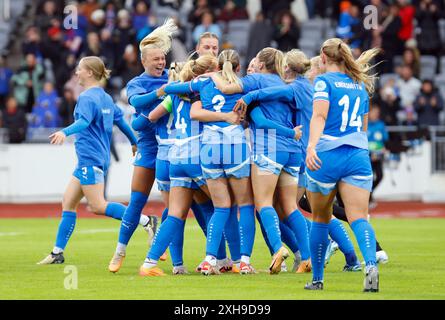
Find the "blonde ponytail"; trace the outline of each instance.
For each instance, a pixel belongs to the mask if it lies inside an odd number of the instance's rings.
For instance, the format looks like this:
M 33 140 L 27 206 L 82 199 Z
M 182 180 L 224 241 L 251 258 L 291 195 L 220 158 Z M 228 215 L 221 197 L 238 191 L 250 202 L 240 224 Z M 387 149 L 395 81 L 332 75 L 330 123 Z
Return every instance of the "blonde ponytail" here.
M 109 79 L 111 74 L 111 70 L 107 69 L 106 68 L 104 63 L 99 57 L 95 56 L 88 56 L 83 58 L 82 58 L 79 63 L 83 65 L 86 69 L 91 71 L 92 72 L 95 79 L 96 80 L 102 83 L 104 83 Z
M 178 28 L 172 18 L 170 18 L 165 21 L 163 25 L 157 28 L 143 39 L 138 46 L 143 56 L 145 50 L 154 48 L 162 50 L 165 55 L 171 50 L 172 36 L 176 32 Z
M 369 74 L 369 71 L 376 65 L 371 65 L 370 62 L 373 58 L 379 54 L 380 50 L 381 49 L 375 48 L 363 52 L 358 59 L 354 59 L 350 47 L 339 38 L 332 38 L 325 41 L 320 51 L 325 54 L 329 62 L 345 67 L 345 73 L 351 77 L 354 81 L 359 83 L 363 82 L 369 94 L 373 94 L 375 90 L 375 81 L 377 78 L 377 74 Z
M 218 64 L 221 71 L 221 76 L 226 82 L 231 83 L 237 83 L 239 80 L 236 74 L 236 70 L 240 64 L 240 59 L 238 53 L 234 50 L 229 49 L 222 51 L 218 57 Z

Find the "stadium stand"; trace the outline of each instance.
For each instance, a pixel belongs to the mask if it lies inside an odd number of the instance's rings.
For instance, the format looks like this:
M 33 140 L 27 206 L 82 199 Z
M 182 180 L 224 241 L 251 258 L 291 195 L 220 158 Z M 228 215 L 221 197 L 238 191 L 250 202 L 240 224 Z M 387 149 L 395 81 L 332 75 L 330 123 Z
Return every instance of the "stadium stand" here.
M 78 59 L 87 54 L 96 54 L 102 57 L 113 70 L 112 78 L 107 89 L 117 98 L 128 79 L 141 72 L 137 52 L 137 40 L 141 35 L 136 33 L 143 31 L 133 29 L 131 20 L 135 19 L 135 9 L 140 1 L 145 1 L 148 9 L 144 32 L 148 33 L 168 17 L 176 17 L 181 25 L 181 35 L 177 38 L 178 44 L 182 46 L 190 53 L 194 50 L 192 35 L 194 28 L 205 10 L 210 10 L 215 17 L 215 22 L 222 30 L 221 48 L 232 47 L 239 51 L 244 69 L 252 55 L 249 49 L 249 32 L 256 21 L 254 10 L 261 10 L 273 29 L 285 10 L 293 10 L 292 1 L 280 2 L 264 11 L 259 2 L 239 2 L 232 20 L 224 7 L 226 1 L 198 1 L 187 0 L 181 1 L 144 0 L 110 1 L 78 1 L 77 6 L 79 10 L 79 30 L 64 30 L 62 23 L 64 18 L 63 7 L 71 1 L 39 0 L 41 1 L 15 0 L 9 2 L 11 7 L 9 20 L 0 18 L 0 47 L 6 59 L 0 65 L 1 70 L 10 69 L 15 76 L 20 73 L 27 53 L 34 53 L 38 64 L 44 71 L 42 82 L 48 81 L 55 84 L 57 95 L 61 101 L 66 89 L 72 91 L 76 97 L 79 90 L 72 77 L 73 67 Z M 310 14 L 312 18 L 305 20 L 308 16 L 308 12 L 297 12 L 305 5 L 300 2 L 297 11 L 286 11 L 295 18 L 300 32 L 298 47 L 309 56 L 317 55 L 321 43 L 326 39 L 336 35 L 336 27 L 341 13 L 348 14 L 351 6 L 365 6 L 370 1 L 337 1 L 322 8 L 318 4 Z M 445 99 L 445 57 L 438 55 L 424 54 L 420 51 L 418 73 L 413 69 L 415 78 L 420 80 L 431 79 L 444 101 Z M 413 31 L 409 41 L 402 40 L 399 35 L 392 39 L 399 47 L 393 47 L 395 54 L 392 58 L 394 69 L 380 75 L 378 87 L 383 87 L 389 79 L 399 79 L 400 66 L 406 63 L 403 55 L 406 46 L 418 53 L 416 37 L 421 34 L 418 23 Z M 355 49 L 354 55 L 374 45 L 386 47 L 380 33 L 361 29 L 351 26 L 351 36 L 344 41 L 351 41 L 359 36 L 361 45 Z M 20 100 L 16 85 L 9 78 L 0 95 L 0 114 L 5 110 L 6 97 L 13 96 Z M 445 48 L 445 2 L 436 0 L 442 15 L 438 21 L 438 26 L 442 47 Z M 379 12 L 379 24 L 384 25 L 389 13 L 389 2 L 383 0 Z M 36 128 L 28 128 L 28 138 L 32 141 L 44 141 Z M 391 124 L 404 125 L 406 120 L 405 111 L 398 109 L 396 122 Z M 59 111 L 62 123 L 67 123 L 68 115 L 63 104 L 59 104 Z M 56 5 L 55 13 L 46 7 L 47 2 L 52 2 Z M 407 6 L 415 6 L 415 10 L 420 10 L 420 1 L 414 1 Z M 439 114 L 440 124 L 444 124 L 444 111 Z M 270 34 L 269 45 L 278 45 Z M 26 109 L 27 119 L 31 121 L 31 109 Z M 417 117 L 414 111 L 412 120 L 409 124 L 415 124 Z M 0 115 L 0 127 L 4 127 L 4 116 Z M 374 98 L 378 100 L 382 98 L 379 89 Z M 129 17 L 130 26 L 126 25 L 123 17 Z M 406 26 L 399 26 L 399 32 L 406 31 Z M 3 140 L 8 142 L 7 133 L 3 133 Z M 33 106 L 40 92 L 35 92 Z M 416 25 L 415 15 L 410 23 Z M 398 96 L 398 88 L 394 86 L 394 91 Z M 267 41 L 266 28 L 265 35 L 260 35 Z M 57 51 L 58 55 L 50 54 Z

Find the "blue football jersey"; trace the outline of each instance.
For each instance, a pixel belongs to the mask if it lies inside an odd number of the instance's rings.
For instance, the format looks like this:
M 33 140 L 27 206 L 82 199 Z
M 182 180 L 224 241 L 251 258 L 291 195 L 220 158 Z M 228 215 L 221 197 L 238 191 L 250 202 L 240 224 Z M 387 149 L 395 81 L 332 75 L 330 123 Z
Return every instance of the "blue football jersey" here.
M 190 101 L 182 99 L 176 95 L 170 95 L 171 101 L 171 110 L 167 109 L 173 117 L 174 129 L 174 144 L 169 152 L 169 159 L 172 163 L 175 158 L 182 158 L 180 159 L 188 158 L 199 157 L 200 143 L 199 145 L 202 129 L 202 123 L 191 119 L 190 114 L 191 105 Z
M 314 81 L 314 101 L 320 100 L 329 102 L 329 109 L 324 130 L 317 147 L 318 151 L 329 150 L 345 144 L 354 146 L 359 148 L 368 149 L 368 144 L 366 133 L 362 132 L 363 116 L 369 112 L 369 97 L 364 84 L 355 82 L 347 74 L 336 72 L 330 72 L 319 76 Z
M 102 167 L 105 172 L 110 164 L 110 147 L 112 131 L 114 122 L 119 121 L 123 116 L 121 109 L 117 107 L 111 97 L 101 87 L 93 87 L 81 93 L 78 99 L 74 112 L 74 119 L 77 120 L 83 118 L 91 124 L 86 129 L 76 134 L 75 148 L 78 159 L 78 167 L 93 166 Z
M 255 150 L 258 152 L 272 152 L 276 151 L 295 152 L 300 149 L 299 142 L 294 139 L 277 135 L 271 130 L 256 130 L 254 122 L 252 122 L 251 127 L 254 136 Z M 270 101 L 261 101 L 259 106 L 266 117 L 267 118 L 278 123 L 279 124 L 293 129 L 296 125 L 296 107 L 291 103 L 275 100 Z M 243 92 L 247 93 L 250 91 L 271 87 L 287 85 L 277 74 L 265 74 L 255 73 L 241 78 Z
M 227 95 L 222 93 L 221 91 L 217 89 L 212 79 L 210 78 L 195 78 L 191 83 L 191 89 L 195 92 L 200 92 L 200 96 L 202 104 L 202 108 L 213 112 L 220 112 L 227 113 L 232 112 L 237 100 L 241 98 L 242 95 L 239 93 Z M 226 127 L 231 125 L 226 122 L 206 122 L 206 125 L 215 125 L 221 127 Z
M 313 86 L 307 78 L 302 76 L 298 76 L 290 85 L 293 90 L 294 101 L 298 111 L 296 114 L 296 125 L 302 125 L 302 136 L 300 140 L 305 153 L 308 144 L 310 131 L 310 123 L 312 115 L 313 108 L 312 104 L 313 94 Z
M 168 82 L 168 73 L 166 69 L 160 77 L 153 77 L 145 73 L 138 76 L 129 81 L 127 85 L 127 96 L 129 101 L 132 96 L 146 94 L 158 89 L 160 87 Z M 138 132 L 138 148 L 150 148 L 157 149 L 156 130 L 156 125 L 148 127 L 143 130 Z M 163 98 L 159 98 L 154 101 L 151 105 L 146 107 L 150 109 L 153 109 L 162 102 Z M 140 113 L 141 110 L 136 109 L 136 113 Z

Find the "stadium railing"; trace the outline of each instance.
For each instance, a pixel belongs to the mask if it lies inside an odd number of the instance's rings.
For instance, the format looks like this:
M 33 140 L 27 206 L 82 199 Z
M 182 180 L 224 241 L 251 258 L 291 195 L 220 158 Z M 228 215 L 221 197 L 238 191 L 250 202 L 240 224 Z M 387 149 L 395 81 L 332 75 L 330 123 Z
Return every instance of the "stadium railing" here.
M 407 154 L 412 154 L 416 152 L 417 148 L 426 139 L 431 141 L 431 173 L 445 173 L 445 126 L 428 126 L 420 129 L 418 126 L 387 126 L 386 129 L 390 134 L 397 135 L 402 145 L 394 147 L 395 151 L 390 149 L 389 151 L 394 153 L 407 152 Z

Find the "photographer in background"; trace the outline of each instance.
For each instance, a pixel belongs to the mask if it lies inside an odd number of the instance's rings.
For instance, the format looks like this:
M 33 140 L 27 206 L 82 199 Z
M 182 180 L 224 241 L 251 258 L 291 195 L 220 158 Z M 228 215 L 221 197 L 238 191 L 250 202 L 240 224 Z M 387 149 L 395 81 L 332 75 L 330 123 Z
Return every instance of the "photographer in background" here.
M 371 163 L 373 172 L 373 182 L 372 191 L 370 195 L 370 208 L 375 208 L 376 204 L 373 198 L 373 193 L 376 187 L 379 185 L 383 178 L 383 165 L 385 150 L 385 144 L 388 140 L 388 133 L 385 126 L 384 122 L 380 118 L 380 107 L 374 101 L 371 105 L 369 113 L 369 118 L 367 134 L 368 135 L 369 149 L 371 159 Z

